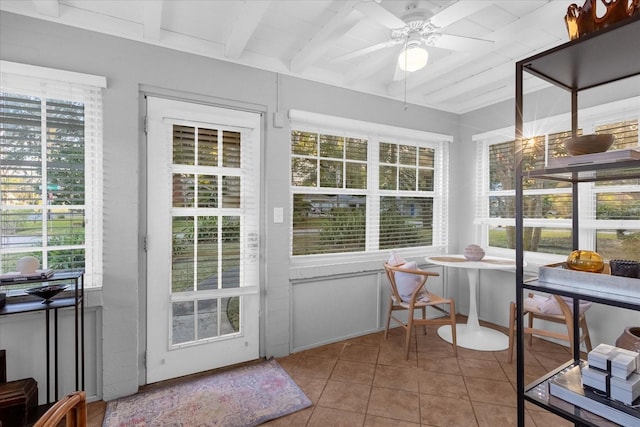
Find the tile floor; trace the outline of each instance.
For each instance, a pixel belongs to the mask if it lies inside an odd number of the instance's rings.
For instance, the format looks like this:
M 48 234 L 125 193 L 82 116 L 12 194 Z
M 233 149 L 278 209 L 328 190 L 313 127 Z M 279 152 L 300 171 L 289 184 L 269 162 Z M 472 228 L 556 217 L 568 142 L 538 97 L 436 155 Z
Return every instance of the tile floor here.
M 459 347 L 457 357 L 453 357 L 451 345 L 438 338 L 435 326 L 424 336 L 420 327 L 414 335 L 408 362 L 404 357 L 404 331 L 399 328 L 392 329 L 386 342 L 380 332 L 300 352 L 277 360 L 313 402 L 312 407 L 267 423 L 270 427 L 289 426 L 349 426 L 456 426 L 512 427 L 517 425 L 515 382 L 515 363 L 507 362 L 507 351 L 493 352 L 474 351 Z M 526 379 L 527 383 L 571 359 L 570 351 L 565 347 L 534 338 L 533 347 L 525 349 Z M 526 404 L 526 426 L 572 426 L 573 424 L 535 406 Z M 89 426 L 101 426 L 105 408 L 104 401 L 89 404 Z

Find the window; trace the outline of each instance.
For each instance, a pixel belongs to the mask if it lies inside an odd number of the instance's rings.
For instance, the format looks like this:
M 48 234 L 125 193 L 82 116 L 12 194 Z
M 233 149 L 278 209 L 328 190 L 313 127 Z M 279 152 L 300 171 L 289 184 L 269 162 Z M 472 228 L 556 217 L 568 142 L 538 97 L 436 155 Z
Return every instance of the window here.
M 350 253 L 366 253 L 400 248 L 433 247 L 444 248 L 447 244 L 445 208 L 447 204 L 447 160 L 450 137 L 301 112 L 292 111 L 291 150 L 292 256 Z
M 0 272 L 15 271 L 17 259 L 29 255 L 38 258 L 42 269 L 68 270 L 85 269 L 85 287 L 101 286 L 102 259 L 102 88 L 107 86 L 104 78 L 41 68 L 2 61 L 0 93 L 0 225 Z
M 640 179 L 610 182 L 584 183 L 579 185 L 580 249 L 596 250 L 606 259 L 640 259 L 637 248 L 640 244 Z M 508 129 L 477 136 L 473 139 L 479 143 L 477 177 L 479 183 L 477 195 L 476 222 L 480 228 L 483 244 L 494 249 L 513 249 L 515 245 L 515 215 L 514 130 Z M 539 253 L 567 255 L 572 249 L 571 229 L 572 197 L 570 184 L 556 181 L 533 179 L 523 181 L 524 250 Z M 638 125 L 639 117 L 637 99 L 580 112 L 580 134 L 601 133 L 611 133 L 615 135 L 615 142 L 611 149 L 638 148 Z M 551 158 L 567 155 L 562 144 L 563 140 L 570 136 L 569 119 L 565 116 L 548 119 L 549 131 L 528 136 L 523 146 L 523 171 L 543 168 Z M 603 110 L 608 113 L 603 119 Z

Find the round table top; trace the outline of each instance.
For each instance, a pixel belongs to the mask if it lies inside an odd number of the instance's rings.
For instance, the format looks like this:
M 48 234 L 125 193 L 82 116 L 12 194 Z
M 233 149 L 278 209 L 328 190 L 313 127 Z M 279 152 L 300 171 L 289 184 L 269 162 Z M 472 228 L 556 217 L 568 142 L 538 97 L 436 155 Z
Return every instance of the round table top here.
M 448 254 L 446 255 L 426 257 L 425 260 L 434 264 L 450 267 L 473 269 L 515 269 L 516 265 L 515 260 L 507 258 L 489 256 L 485 256 L 481 261 L 469 261 L 461 254 Z

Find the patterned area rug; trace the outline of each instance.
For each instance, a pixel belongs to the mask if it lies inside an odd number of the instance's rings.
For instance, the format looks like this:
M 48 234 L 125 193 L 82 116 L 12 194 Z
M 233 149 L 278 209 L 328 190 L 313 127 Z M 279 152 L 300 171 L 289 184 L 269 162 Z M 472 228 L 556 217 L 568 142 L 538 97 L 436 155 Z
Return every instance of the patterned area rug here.
M 108 402 L 102 427 L 125 426 L 220 426 L 231 427 L 254 426 L 308 407 L 313 404 L 297 385 L 274 359 L 262 363 L 250 365 L 180 384 L 147 391 Z

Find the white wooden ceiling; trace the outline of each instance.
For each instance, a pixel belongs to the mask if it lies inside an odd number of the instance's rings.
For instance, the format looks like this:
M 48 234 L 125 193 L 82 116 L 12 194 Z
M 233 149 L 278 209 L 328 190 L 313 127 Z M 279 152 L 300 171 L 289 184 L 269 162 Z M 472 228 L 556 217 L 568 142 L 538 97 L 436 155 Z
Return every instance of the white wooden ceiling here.
M 413 0 L 229 0 L 1 0 L 0 6 L 2 10 L 147 43 L 392 98 L 456 113 L 463 113 L 514 97 L 515 62 L 568 41 L 564 18 L 571 0 L 495 0 L 491 1 Z M 493 41 L 486 47 L 457 51 L 428 46 L 429 62 L 424 69 L 405 75 L 397 70 L 397 58 L 402 46 L 392 46 L 346 60 L 335 60 L 349 53 L 390 40 L 390 30 L 363 10 L 362 2 L 373 2 L 400 18 L 416 10 L 428 15 L 436 15 L 457 3 L 453 10 L 457 11 L 442 32 Z M 544 82 L 534 79 L 524 84 L 526 92 L 546 86 Z

